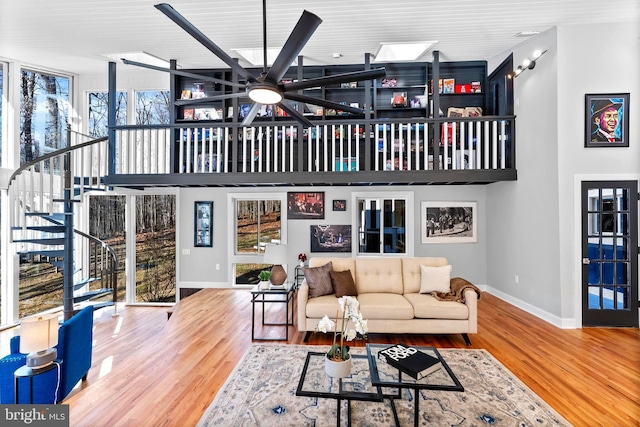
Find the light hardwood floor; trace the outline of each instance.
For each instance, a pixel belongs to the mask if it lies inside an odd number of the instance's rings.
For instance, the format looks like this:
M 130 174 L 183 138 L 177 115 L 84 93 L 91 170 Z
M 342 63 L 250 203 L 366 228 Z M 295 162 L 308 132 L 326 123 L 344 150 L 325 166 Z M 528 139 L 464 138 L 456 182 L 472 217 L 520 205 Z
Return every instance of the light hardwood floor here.
M 251 305 L 248 291 L 210 289 L 186 298 L 174 308 L 172 318 L 167 322 L 167 307 L 127 307 L 119 310 L 119 317 L 112 317 L 112 307 L 96 312 L 94 334 L 94 361 L 87 380 L 64 401 L 70 405 L 71 426 L 154 426 L 182 427 L 195 425 L 241 356 L 251 345 Z M 471 335 L 472 347 L 486 349 L 563 416 L 576 426 L 638 426 L 640 418 L 640 332 L 636 329 L 597 329 L 561 330 L 491 295 L 484 293 L 479 305 L 479 334 Z M 390 343 L 400 341 L 416 345 L 466 348 L 460 335 L 397 335 L 371 334 L 369 342 Z M 308 343 L 329 345 L 330 336 L 314 333 Z M 289 344 L 302 344 L 304 335 L 291 328 Z M 283 330 L 272 328 L 256 332 L 277 335 Z M 2 343 L 17 331 L 2 331 Z

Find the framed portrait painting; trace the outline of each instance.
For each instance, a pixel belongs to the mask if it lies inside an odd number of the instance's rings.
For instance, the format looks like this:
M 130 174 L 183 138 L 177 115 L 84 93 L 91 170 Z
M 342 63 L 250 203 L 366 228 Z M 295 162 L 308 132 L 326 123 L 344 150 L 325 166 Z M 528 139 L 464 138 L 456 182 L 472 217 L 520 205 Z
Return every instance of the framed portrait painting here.
M 629 147 L 629 93 L 620 93 L 616 94 L 585 94 L 585 120 L 586 124 L 585 137 L 585 147 Z
M 421 243 L 425 244 L 434 243 L 470 243 L 477 242 L 477 223 L 476 214 L 477 210 L 475 202 L 427 202 L 425 201 L 421 203 Z
M 213 205 L 213 201 L 196 201 L 194 204 L 194 247 L 212 247 L 212 225 Z

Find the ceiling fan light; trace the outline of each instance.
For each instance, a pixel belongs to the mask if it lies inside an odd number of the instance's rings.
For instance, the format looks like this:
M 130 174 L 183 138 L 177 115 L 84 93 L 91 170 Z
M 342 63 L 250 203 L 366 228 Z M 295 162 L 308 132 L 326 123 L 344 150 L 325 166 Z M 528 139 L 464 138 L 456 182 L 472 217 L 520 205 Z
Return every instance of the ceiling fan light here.
M 251 100 L 258 103 L 263 104 L 276 104 L 282 101 L 282 94 L 275 90 L 271 88 L 267 87 L 256 87 L 249 90 L 248 95 Z

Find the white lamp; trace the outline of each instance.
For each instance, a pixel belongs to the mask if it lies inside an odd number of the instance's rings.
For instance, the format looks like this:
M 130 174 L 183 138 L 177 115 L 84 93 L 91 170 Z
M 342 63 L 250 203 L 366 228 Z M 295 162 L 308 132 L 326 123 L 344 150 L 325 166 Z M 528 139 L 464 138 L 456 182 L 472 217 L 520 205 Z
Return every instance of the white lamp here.
M 271 271 L 272 273 L 270 280 L 273 285 L 279 286 L 283 284 L 287 277 L 286 271 L 284 269 L 281 264 L 286 258 L 286 246 L 284 245 L 267 244 L 265 247 L 265 253 L 263 262 L 266 264 L 272 264 L 273 266 Z
M 29 353 L 26 362 L 27 366 L 33 368 L 42 368 L 52 363 L 57 358 L 57 351 L 54 347 L 58 344 L 58 314 L 50 314 L 46 315 L 40 315 L 23 318 L 21 322 L 20 353 Z

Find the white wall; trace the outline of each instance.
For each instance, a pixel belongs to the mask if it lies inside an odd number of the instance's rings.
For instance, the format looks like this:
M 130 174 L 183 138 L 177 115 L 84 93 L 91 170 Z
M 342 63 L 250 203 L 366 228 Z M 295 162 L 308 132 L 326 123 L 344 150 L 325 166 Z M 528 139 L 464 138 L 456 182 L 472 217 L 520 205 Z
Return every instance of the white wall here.
M 413 252 L 415 256 L 443 256 L 448 258 L 453 267 L 453 275 L 464 277 L 481 286 L 486 285 L 486 274 L 485 193 L 487 186 L 430 186 L 388 187 L 296 187 L 294 191 L 325 191 L 325 219 L 316 221 L 304 220 L 289 220 L 287 224 L 287 248 L 289 255 L 288 275 L 292 277 L 298 253 L 304 252 L 309 256 L 323 255 L 310 253 L 310 225 L 323 224 L 352 224 L 353 206 L 351 195 L 355 193 L 388 193 L 390 197 L 399 192 L 413 192 L 414 206 L 413 214 L 415 223 Z M 228 236 L 234 234 L 229 232 L 229 227 L 233 227 L 234 219 L 229 216 L 228 193 L 256 193 L 264 196 L 285 194 L 292 189 L 280 188 L 240 189 L 220 188 L 184 188 L 180 190 L 180 205 L 178 209 L 178 237 L 179 266 L 178 278 L 179 286 L 190 287 L 226 287 L 231 285 L 230 256 L 233 252 L 233 245 Z M 420 201 L 454 201 L 477 202 L 476 216 L 478 236 L 478 243 L 442 244 L 421 244 L 420 239 Z M 210 200 L 214 202 L 213 234 L 213 248 L 194 248 L 193 243 L 193 201 Z M 347 208 L 346 212 L 334 212 L 331 207 L 333 199 L 347 199 Z M 221 269 L 216 271 L 215 265 L 220 263 Z M 189 255 L 182 254 L 184 249 L 189 250 Z
M 640 146 L 637 115 L 640 78 L 638 77 L 640 44 L 640 24 L 636 23 L 599 25 L 596 32 L 592 26 L 574 26 L 552 29 L 514 48 L 514 65 L 519 64 L 536 49 L 548 50 L 533 70 L 526 71 L 514 81 L 514 91 L 517 132 L 517 159 L 518 181 L 494 184 L 487 187 L 487 279 L 492 292 L 559 326 L 581 327 L 580 214 L 580 180 L 640 179 Z M 631 93 L 630 148 L 584 148 L 585 94 L 627 92 Z M 515 284 L 514 275 L 519 275 L 519 283 Z M 500 63 L 502 57 L 492 62 Z
M 640 110 L 640 22 L 599 26 L 596 32 L 592 26 L 572 26 L 560 28 L 558 32 L 558 48 L 560 53 L 558 64 L 558 130 L 558 154 L 560 169 L 558 188 L 559 198 L 562 309 L 563 317 L 575 317 L 577 325 L 581 324 L 580 301 L 581 297 L 580 206 L 580 182 L 584 180 L 613 180 L 617 179 L 640 180 L 640 123 L 638 119 Z M 630 148 L 584 148 L 585 128 L 585 94 L 597 94 L 616 93 L 630 93 Z

